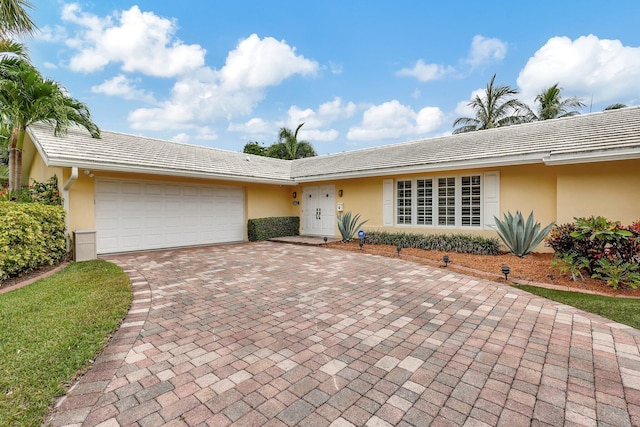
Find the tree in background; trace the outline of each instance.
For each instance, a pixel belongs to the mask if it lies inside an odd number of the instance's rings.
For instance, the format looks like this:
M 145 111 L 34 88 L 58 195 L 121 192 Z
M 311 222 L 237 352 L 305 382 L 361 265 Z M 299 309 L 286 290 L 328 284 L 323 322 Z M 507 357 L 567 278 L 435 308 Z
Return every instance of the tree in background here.
M 527 121 L 539 121 L 572 116 L 579 114 L 576 108 L 582 108 L 586 106 L 579 97 L 572 97 L 563 99 L 561 93 L 562 89 L 558 87 L 558 82 L 552 86 L 544 90 L 536 96 L 535 101 L 538 106 L 535 112 L 527 106 Z
M 257 155 L 262 156 L 266 156 L 266 154 L 267 148 L 265 147 L 260 143 L 256 141 L 251 141 L 244 145 L 243 153 Z
M 12 35 L 31 35 L 37 31 L 37 27 L 27 13 L 27 8 L 33 9 L 33 7 L 30 1 L 24 0 L 2 0 L 0 3 L 0 37 L 3 39 L 8 39 Z
M 21 188 L 22 164 L 22 150 L 27 127 L 32 124 L 39 122 L 44 122 L 53 126 L 55 135 L 64 134 L 69 126 L 75 124 L 84 127 L 96 138 L 100 136 L 99 128 L 91 119 L 90 112 L 85 104 L 67 95 L 67 91 L 55 81 L 44 78 L 37 69 L 26 61 L 20 60 L 16 62 L 0 62 L 0 117 L 3 124 L 11 129 L 11 135 L 9 143 L 9 189 L 19 192 Z
M 453 134 L 464 133 L 479 130 L 501 127 L 521 123 L 525 121 L 522 111 L 526 111 L 526 106 L 515 97 L 519 92 L 515 89 L 508 86 L 495 86 L 495 82 L 496 74 L 494 74 L 487 86 L 483 96 L 478 95 L 468 104 L 475 112 L 475 117 L 461 117 L 456 119 L 453 124 L 454 129 Z
M 308 141 L 303 140 L 301 141 L 298 140 L 298 134 L 300 129 L 305 123 L 301 123 L 294 132 L 285 127 L 281 128 L 278 135 L 278 141 L 267 147 L 263 147 L 259 142 L 250 142 L 245 145 L 243 152 L 249 154 L 253 154 L 275 158 L 290 160 L 303 158 L 317 156 L 312 144 Z
M 627 108 L 627 105 L 620 103 L 614 103 L 604 108 L 604 111 L 620 109 L 625 108 Z

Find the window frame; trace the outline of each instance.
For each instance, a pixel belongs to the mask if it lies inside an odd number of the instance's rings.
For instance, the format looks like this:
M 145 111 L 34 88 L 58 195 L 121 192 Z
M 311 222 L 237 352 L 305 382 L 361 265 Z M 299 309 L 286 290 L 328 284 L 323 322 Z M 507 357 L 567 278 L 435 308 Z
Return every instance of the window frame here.
M 394 209 L 393 222 L 394 226 L 441 229 L 483 230 L 484 226 L 484 175 L 481 171 L 477 173 L 450 174 L 394 179 Z M 420 219 L 428 216 L 427 210 L 429 206 L 419 204 L 420 199 L 424 197 L 419 194 L 420 189 L 419 182 L 425 183 L 431 181 L 431 223 L 420 223 Z M 406 208 L 407 203 L 406 184 L 410 180 L 410 213 L 403 215 L 405 222 L 399 222 L 399 208 Z M 447 198 L 448 211 L 445 215 L 453 218 L 453 223 L 449 220 L 442 224 L 441 217 L 441 203 L 442 197 Z M 470 180 L 470 193 L 476 192 L 480 194 L 463 195 L 463 181 L 466 177 Z M 463 208 L 469 208 L 469 225 L 463 225 L 466 218 L 463 218 Z M 403 202 L 401 207 L 399 201 L 399 182 L 403 182 Z M 472 201 L 471 205 L 462 207 L 463 197 L 469 197 Z M 445 195 L 441 197 L 441 181 L 448 185 L 444 187 Z M 453 196 L 449 192 L 445 189 L 453 189 Z M 406 222 L 406 216 L 410 216 L 410 221 Z M 474 178 L 479 178 L 478 182 L 474 182 Z M 453 199 L 453 206 L 448 205 Z M 453 178 L 453 186 L 449 185 Z

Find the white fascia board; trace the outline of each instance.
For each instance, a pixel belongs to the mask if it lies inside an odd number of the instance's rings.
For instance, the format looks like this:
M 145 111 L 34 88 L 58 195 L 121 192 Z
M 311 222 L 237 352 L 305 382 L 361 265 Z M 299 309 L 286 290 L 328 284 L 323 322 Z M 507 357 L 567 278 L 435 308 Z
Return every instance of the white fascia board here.
M 69 160 L 58 160 L 47 163 L 47 166 L 68 167 L 74 167 L 96 171 L 100 171 L 126 173 L 136 173 L 150 175 L 168 176 L 194 178 L 213 180 L 221 180 L 238 182 L 268 184 L 288 185 L 295 186 L 296 183 L 288 179 L 265 178 L 237 175 L 178 170 L 162 169 L 141 166 L 121 165 L 109 165 L 99 162 L 95 162 L 85 161 L 81 162 Z
M 545 159 L 549 156 L 549 153 L 538 153 L 522 156 L 512 156 L 501 158 L 473 159 L 473 160 L 421 165 L 417 165 L 402 167 L 397 167 L 338 173 L 299 177 L 295 177 L 296 182 L 309 182 L 368 177 L 399 175 L 421 172 L 435 172 L 450 171 L 466 169 L 475 169 L 505 166 L 514 166 L 528 164 L 545 163 Z
M 562 165 L 599 162 L 626 160 L 640 159 L 640 149 L 635 148 L 633 149 L 611 151 L 603 151 L 579 153 L 559 154 L 556 155 L 552 154 L 545 160 L 545 164 L 550 166 L 555 165 Z

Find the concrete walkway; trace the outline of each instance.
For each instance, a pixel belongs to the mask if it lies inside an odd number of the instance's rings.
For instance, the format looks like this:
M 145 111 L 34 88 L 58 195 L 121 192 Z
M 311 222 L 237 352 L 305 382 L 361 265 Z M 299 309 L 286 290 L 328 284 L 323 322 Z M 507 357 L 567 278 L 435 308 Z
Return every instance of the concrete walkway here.
M 135 297 L 128 317 L 103 354 L 61 402 L 49 421 L 52 425 L 151 426 L 155 425 L 246 426 L 427 426 L 636 426 L 640 425 L 640 331 L 500 284 L 402 260 L 316 247 L 263 242 L 119 255 L 108 259 L 122 266 L 132 279 Z

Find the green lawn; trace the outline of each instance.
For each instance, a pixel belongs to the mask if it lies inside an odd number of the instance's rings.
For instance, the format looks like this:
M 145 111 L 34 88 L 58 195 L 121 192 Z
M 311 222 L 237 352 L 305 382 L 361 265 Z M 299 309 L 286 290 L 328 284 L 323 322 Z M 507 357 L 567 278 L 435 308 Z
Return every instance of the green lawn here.
M 49 406 L 65 391 L 61 385 L 72 380 L 105 345 L 110 335 L 125 317 L 132 300 L 132 292 L 128 278 L 119 267 L 103 261 L 97 260 L 71 264 L 59 273 L 22 288 L 0 295 L 0 402 L 0 425 L 40 426 Z
M 640 330 L 640 299 L 610 297 L 597 295 L 586 294 L 575 292 L 555 290 L 526 285 L 518 285 L 517 287 L 533 294 L 547 298 L 551 300 L 575 307 L 591 313 L 597 314 L 604 317 L 612 320 L 635 328 Z

